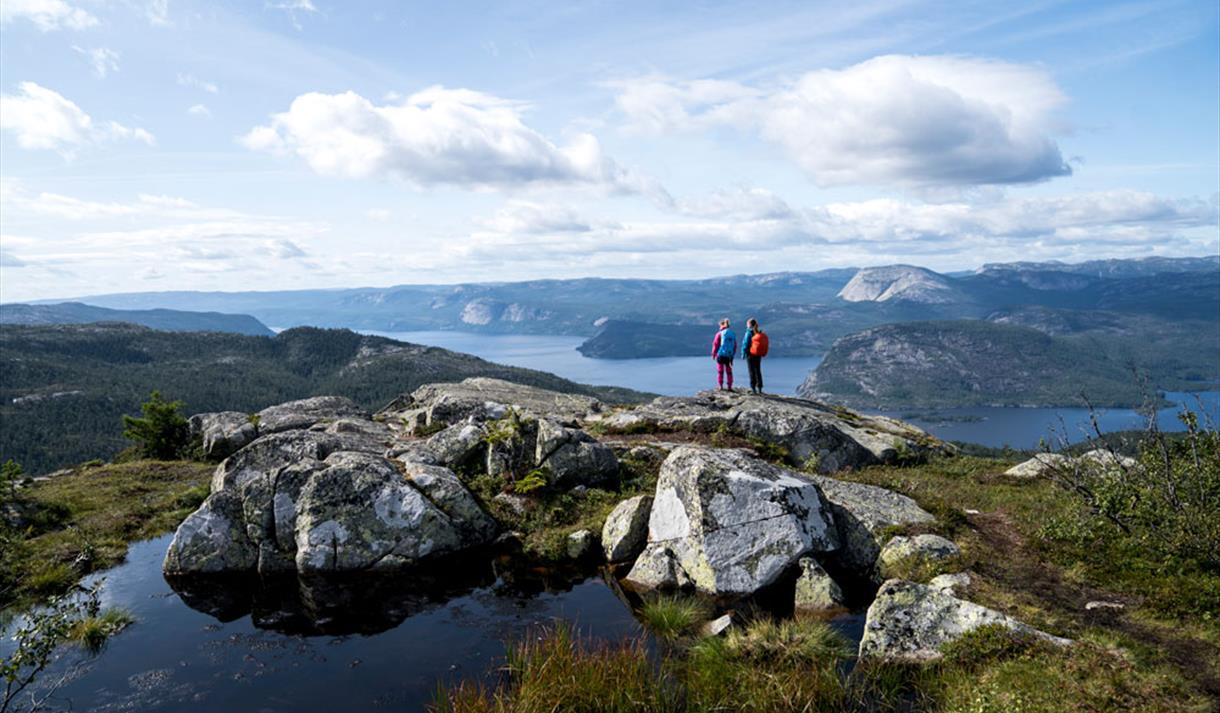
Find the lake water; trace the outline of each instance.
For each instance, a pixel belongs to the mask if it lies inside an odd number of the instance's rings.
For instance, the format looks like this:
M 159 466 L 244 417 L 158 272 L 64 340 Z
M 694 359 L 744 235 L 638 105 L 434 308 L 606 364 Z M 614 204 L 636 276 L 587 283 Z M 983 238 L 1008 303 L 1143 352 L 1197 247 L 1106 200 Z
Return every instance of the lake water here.
M 433 702 L 439 685 L 465 680 L 497 684 L 504 662 L 505 645 L 562 619 L 576 626 L 582 638 L 614 642 L 640 635 L 642 630 L 615 586 L 603 573 L 580 576 L 552 574 L 501 558 L 446 560 L 443 573 L 432 577 L 405 575 L 305 581 L 292 577 L 261 582 L 250 577 L 171 586 L 161 574 L 161 563 L 172 535 L 134 544 L 124 564 L 86 580 L 86 586 L 103 577 L 102 605 L 123 607 L 134 615 L 135 623 L 111 638 L 97 656 L 69 646 L 39 680 L 53 682 L 70 673 L 69 680 L 55 692 L 48 709 L 101 713 L 127 712 L 330 713 L 337 711 L 423 711 Z M 858 612 L 838 616 L 829 623 L 854 644 L 863 636 L 863 615 Z M 0 657 L 12 654 L 11 622 L 0 643 Z
M 710 357 L 677 357 L 617 360 L 587 358 L 575 350 L 584 340 L 580 337 L 525 335 L 494 335 L 441 331 L 412 332 L 373 332 L 395 339 L 469 353 L 499 363 L 547 371 L 584 384 L 621 386 L 664 395 L 687 395 L 715 386 L 715 369 Z M 1072 442 L 1083 440 L 1090 431 L 1090 415 L 1086 409 L 1050 408 L 968 407 L 936 410 L 906 419 L 943 439 L 976 443 L 992 447 L 1037 448 L 1041 439 L 1057 442 L 1062 435 Z M 821 356 L 789 357 L 769 356 L 763 362 L 764 379 L 769 393 L 795 395 L 797 387 L 820 362 Z M 1175 405 L 1157 413 L 1162 429 L 1177 431 L 1183 428 L 1176 416 L 1184 405 L 1220 423 L 1220 390 L 1194 393 L 1168 393 L 1165 397 Z M 1146 420 L 1131 409 L 1103 409 L 1098 412 L 1099 423 L 1104 432 L 1142 428 Z M 736 385 L 748 388 L 749 382 L 744 363 L 739 360 Z M 901 418 L 918 410 L 911 409 L 886 413 Z
M 171 535 L 133 545 L 125 563 L 105 573 L 104 604 L 124 607 L 135 615 L 136 623 L 110 640 L 102 653 L 92 658 L 73 648 L 42 677 L 49 682 L 79 663 L 75 676 L 55 694 L 53 710 L 105 712 L 122 711 L 260 711 L 322 712 L 352 710 L 418 711 L 431 703 L 440 682 L 474 678 L 494 683 L 504 659 L 505 644 L 558 619 L 573 621 L 584 635 L 611 641 L 641 633 L 629 607 L 596 575 L 574 582 L 561 576 L 547 579 L 536 573 L 498 571 L 495 559 L 460 567 L 460 579 L 426 587 L 410 577 L 298 587 L 295 577 L 279 586 L 267 585 L 253 592 L 236 582 L 210 591 L 174 591 L 159 569 Z M 10 655 L 13 645 L 7 636 L 0 645 L 1 655 Z

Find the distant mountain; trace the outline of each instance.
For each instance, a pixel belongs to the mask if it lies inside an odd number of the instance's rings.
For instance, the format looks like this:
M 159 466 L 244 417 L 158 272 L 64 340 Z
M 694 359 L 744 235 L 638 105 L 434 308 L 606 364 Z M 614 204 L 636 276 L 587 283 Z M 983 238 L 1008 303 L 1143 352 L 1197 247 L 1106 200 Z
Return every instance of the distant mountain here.
M 128 324 L 109 324 L 0 327 L 0 453 L 0 461 L 11 458 L 35 473 L 93 458 L 114 456 L 125 445 L 119 416 L 136 413 L 152 389 L 159 389 L 167 399 L 185 400 L 188 412 L 227 410 L 252 412 L 273 404 L 313 395 L 334 394 L 350 397 L 370 409 L 378 408 L 398 395 L 426 383 L 460 380 L 472 376 L 488 376 L 569 393 L 591 394 L 609 402 L 638 400 L 643 395 L 624 389 L 584 386 L 544 372 L 499 365 L 464 354 L 340 330 L 297 328 L 269 337 L 197 332 L 165 332 Z
M 965 301 L 966 297 L 954 284 L 953 279 L 924 268 L 905 265 L 862 268 L 837 294 L 840 299 L 850 302 L 872 301 L 877 302 L 901 301 L 923 304 L 947 304 Z
M 208 331 L 260 336 L 269 336 L 275 333 L 251 315 L 239 314 L 229 314 L 214 312 L 194 312 L 165 309 L 133 310 L 117 310 L 75 302 L 49 304 L 0 304 L 0 324 L 23 325 L 80 324 L 103 322 L 124 322 L 166 331 Z
M 1125 278 L 1147 276 L 1165 273 L 1204 272 L 1220 269 L 1220 256 L 1180 258 L 1150 257 L 1143 258 L 1095 260 L 1072 264 L 1055 261 L 1043 262 L 1021 262 L 984 264 L 977 272 L 981 273 L 1003 271 L 1028 272 L 1061 272 L 1103 278 Z
M 1140 406 L 1145 397 L 1136 372 L 1146 375 L 1153 389 L 1191 389 L 1220 378 L 1220 352 L 1202 346 L 1220 343 L 1220 324 L 1205 321 L 1170 323 L 1150 318 L 1135 319 L 1117 333 L 1088 328 L 1070 336 L 1055 336 L 1031 327 L 975 320 L 886 324 L 840 338 L 798 390 L 804 396 L 839 402 L 858 408 L 932 408 L 975 405 L 1081 406 L 1085 397 L 1098 406 Z M 1051 321 L 1055 330 L 1071 331 L 1073 326 Z M 1055 313 L 1042 313 L 1041 325 Z M 1032 322 L 1031 313 L 1015 313 Z

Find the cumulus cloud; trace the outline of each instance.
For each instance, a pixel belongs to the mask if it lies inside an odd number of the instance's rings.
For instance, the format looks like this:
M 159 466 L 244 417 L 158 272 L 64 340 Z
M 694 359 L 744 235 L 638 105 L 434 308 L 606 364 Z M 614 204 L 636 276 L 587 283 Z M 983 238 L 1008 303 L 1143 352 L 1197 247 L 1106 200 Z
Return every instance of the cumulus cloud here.
M 318 174 L 349 178 L 396 177 L 421 186 L 444 184 L 475 188 L 497 188 L 537 185 L 590 185 L 622 192 L 656 191 L 649 181 L 626 170 L 604 154 L 597 139 L 588 133 L 575 136 L 566 146 L 559 146 L 522 122 L 525 105 L 474 91 L 435 86 L 413 95 L 396 104 L 379 105 L 353 92 L 334 94 L 309 93 L 297 97 L 286 112 L 273 115 L 269 123 L 252 129 L 240 141 L 250 149 L 299 156 Z
M 74 221 L 111 218 L 130 218 L 223 219 L 241 216 L 239 212 L 223 209 L 206 208 L 184 198 L 162 195 L 138 194 L 134 201 L 94 201 L 56 193 L 28 191 L 18 180 L 6 179 L 0 186 L 0 208 L 8 214 L 18 216 L 22 215 L 47 216 Z
M 158 26 L 165 26 L 170 25 L 169 14 L 168 0 L 149 0 L 145 6 L 145 15 L 150 24 Z
M 156 144 L 153 135 L 143 128 L 133 128 L 111 121 L 97 123 L 77 105 L 54 91 L 29 81 L 19 84 L 19 94 L 0 94 L 0 129 L 14 132 L 19 146 L 28 149 L 53 150 L 69 158 L 80 148 L 105 142 L 132 140 L 151 145 Z
M 392 214 L 388 209 L 374 208 L 366 211 L 365 215 L 371 220 L 379 222 L 386 222 L 390 220 Z
M 62 29 L 82 30 L 99 24 L 98 19 L 87 11 L 69 4 L 63 0 L 4 0 L 0 5 L 0 24 L 6 24 L 21 19 L 29 20 L 43 32 Z
M 208 107 L 202 104 L 194 104 L 186 110 L 189 115 L 205 118 L 211 118 L 212 114 Z
M 852 184 L 925 186 L 1029 183 L 1072 173 L 1054 139 L 1056 110 L 1066 99 L 1050 76 L 1040 68 L 992 60 L 952 56 L 887 56 L 878 57 L 843 69 L 813 71 L 779 86 L 756 87 L 725 81 L 679 81 L 654 76 L 612 83 L 619 93 L 615 102 L 634 130 L 652 132 L 695 130 L 716 126 L 735 126 L 777 145 L 822 186 Z
M 88 49 L 73 45 L 72 49 L 88 61 L 95 75 L 99 78 L 105 78 L 109 72 L 117 72 L 119 68 L 118 61 L 120 57 L 118 52 L 103 47 Z

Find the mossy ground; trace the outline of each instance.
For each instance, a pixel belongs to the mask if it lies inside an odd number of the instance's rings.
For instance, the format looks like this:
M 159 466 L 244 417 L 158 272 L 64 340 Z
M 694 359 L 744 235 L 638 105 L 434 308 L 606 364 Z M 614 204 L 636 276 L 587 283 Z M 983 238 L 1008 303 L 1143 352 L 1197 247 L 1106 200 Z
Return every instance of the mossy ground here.
M 23 519 L 0 543 L 0 558 L 6 570 L 0 583 L 0 608 L 64 591 L 87 573 L 118 564 L 125 557 L 128 544 L 169 532 L 202 502 L 208 492 L 208 482 L 215 465 L 181 461 L 139 461 L 117 464 L 81 467 L 67 474 L 36 482 L 19 492 Z

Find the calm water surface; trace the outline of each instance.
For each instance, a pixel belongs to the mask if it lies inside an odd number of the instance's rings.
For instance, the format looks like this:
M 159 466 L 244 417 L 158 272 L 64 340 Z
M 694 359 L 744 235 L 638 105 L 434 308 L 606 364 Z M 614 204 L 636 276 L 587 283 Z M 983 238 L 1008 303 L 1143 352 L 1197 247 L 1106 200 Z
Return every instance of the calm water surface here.
M 518 639 L 534 628 L 561 619 L 575 622 L 585 635 L 612 640 L 640 633 L 629 608 L 598 575 L 575 583 L 496 572 L 492 561 L 463 570 L 441 587 L 420 585 L 409 578 L 385 579 L 371 586 L 364 581 L 345 586 L 282 587 L 251 593 L 236 585 L 209 592 L 176 592 L 161 575 L 160 566 L 171 535 L 133 545 L 126 563 L 105 573 L 104 603 L 123 607 L 135 614 L 136 624 L 112 638 L 100 656 L 88 657 L 74 650 L 43 677 L 50 681 L 75 663 L 83 663 L 75 678 L 56 693 L 54 710 L 93 711 L 287 711 L 303 713 L 355 710 L 418 711 L 431 703 L 439 682 L 470 678 L 494 681 L 507 641 Z M 13 645 L 6 635 L 0 653 L 7 656 Z
M 589 359 L 575 350 L 584 340 L 580 337 L 525 335 L 489 335 L 463 332 L 421 331 L 417 332 L 375 332 L 391 338 L 469 353 L 500 363 L 547 371 L 581 383 L 619 386 L 668 395 L 687 395 L 715 386 L 715 367 L 709 357 L 676 357 L 623 360 Z M 938 410 L 909 417 L 915 409 L 887 413 L 908 420 L 943 439 L 976 443 L 988 446 L 1027 449 L 1037 448 L 1041 439 L 1057 442 L 1062 435 L 1070 442 L 1082 441 L 1090 431 L 1089 413 L 1086 409 L 1056 408 L 969 407 Z M 821 356 L 784 358 L 775 354 L 764 359 L 763 366 L 767 392 L 794 396 L 799 385 L 821 361 Z M 1165 430 L 1183 430 L 1177 416 L 1183 405 L 1220 421 L 1220 390 L 1195 393 L 1168 393 L 1165 397 L 1176 405 L 1159 411 L 1158 421 Z M 1103 432 L 1143 428 L 1145 418 L 1129 409 L 1104 409 L 1097 414 Z M 749 387 L 744 363 L 739 361 L 737 385 Z

